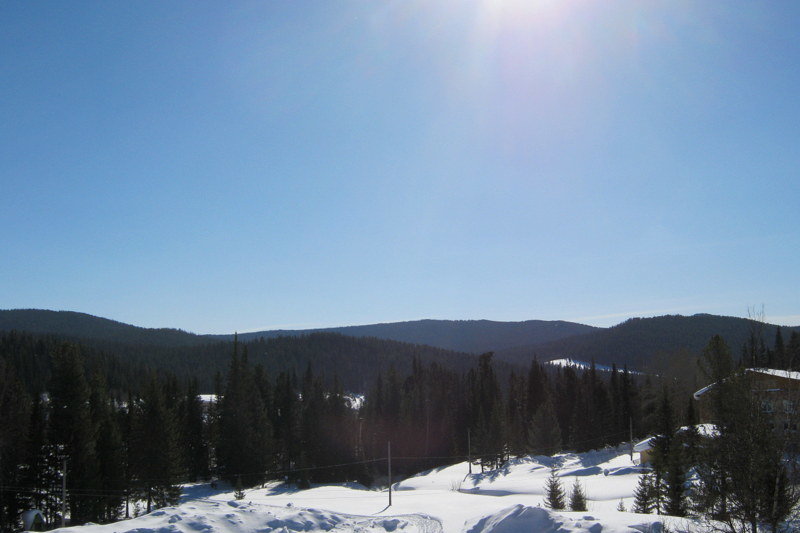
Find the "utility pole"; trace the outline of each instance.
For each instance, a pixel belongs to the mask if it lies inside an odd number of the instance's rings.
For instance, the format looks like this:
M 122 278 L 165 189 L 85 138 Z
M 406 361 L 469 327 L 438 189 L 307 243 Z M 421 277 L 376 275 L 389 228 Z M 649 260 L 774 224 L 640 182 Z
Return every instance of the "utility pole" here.
M 388 471 L 389 485 L 388 489 L 389 501 L 388 507 L 392 505 L 392 485 L 391 462 L 391 443 L 389 440 L 388 445 Z
M 426 418 L 426 426 L 425 449 L 425 455 L 427 456 L 429 453 L 429 440 L 430 418 L 430 399 L 426 398 L 425 402 Z
M 67 467 L 67 461 L 66 456 L 63 460 L 62 488 L 61 516 L 61 528 L 65 527 L 66 501 L 66 489 Z
M 632 463 L 633 461 L 634 447 L 633 437 L 632 422 L 632 417 L 629 417 L 629 422 L 630 450 L 630 456 Z
M 472 472 L 472 468 L 471 449 L 470 430 L 468 427 L 467 431 L 468 449 L 468 463 L 469 473 L 471 476 Z

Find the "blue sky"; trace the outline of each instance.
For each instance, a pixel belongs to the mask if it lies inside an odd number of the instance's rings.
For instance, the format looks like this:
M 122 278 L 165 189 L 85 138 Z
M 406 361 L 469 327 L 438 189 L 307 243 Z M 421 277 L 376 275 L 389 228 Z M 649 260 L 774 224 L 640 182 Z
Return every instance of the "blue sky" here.
M 139 325 L 213 333 L 273 328 L 341 325 L 427 318 L 518 320 L 563 319 L 608 326 L 631 316 L 704 312 L 742 316 L 763 305 L 768 321 L 800 325 L 800 5 L 796 2 L 616 2 L 535 0 L 339 1 L 312 2 L 3 2 L 0 6 L 0 246 L 0 308 L 72 309 Z

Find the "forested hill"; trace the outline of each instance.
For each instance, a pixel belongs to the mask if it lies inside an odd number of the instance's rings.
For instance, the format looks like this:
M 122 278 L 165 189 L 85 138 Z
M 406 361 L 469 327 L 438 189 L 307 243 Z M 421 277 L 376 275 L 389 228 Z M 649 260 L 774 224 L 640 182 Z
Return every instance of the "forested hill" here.
M 541 360 L 563 357 L 624 365 L 641 370 L 662 368 L 664 361 L 681 355 L 691 360 L 698 355 L 714 334 L 722 335 L 737 358 L 752 330 L 760 328 L 765 345 L 773 347 L 777 326 L 734 317 L 700 314 L 691 316 L 679 315 L 632 319 L 610 328 L 599 328 L 561 321 L 498 322 L 485 320 L 464 321 L 426 320 L 311 330 L 277 330 L 240 334 L 239 341 L 253 343 L 256 351 L 271 345 L 273 350 L 304 355 L 292 361 L 324 361 L 331 369 L 348 368 L 357 373 L 355 360 L 370 367 L 370 361 L 385 361 L 396 356 L 396 360 L 410 360 L 410 353 L 419 353 L 424 360 L 430 357 L 447 364 L 458 364 L 467 354 L 494 351 L 498 361 L 527 366 L 534 354 Z M 225 369 L 217 358 L 225 360 L 233 335 L 199 335 L 175 329 L 147 329 L 77 312 L 34 310 L 0 310 L 0 332 L 13 330 L 52 335 L 80 342 L 109 353 L 173 370 L 180 375 L 193 365 L 202 364 L 214 369 Z M 788 344 L 792 331 L 800 331 L 800 327 L 784 327 L 782 335 Z M 325 349 L 320 339 L 336 339 Z M 201 376 L 201 384 L 206 387 L 210 381 Z M 448 350 L 462 353 L 446 356 Z M 356 355 L 346 356 L 347 350 Z
M 46 334 L 75 339 L 87 339 L 144 345 L 173 346 L 196 345 L 209 343 L 207 338 L 177 329 L 161 328 L 156 329 L 139 327 L 84 313 L 69 311 L 56 311 L 36 309 L 15 309 L 13 310 L 0 310 L 0 331 L 24 331 L 29 333 Z
M 535 354 L 541 360 L 565 356 L 586 361 L 593 359 L 599 363 L 614 363 L 640 369 L 663 365 L 665 359 L 677 356 L 681 352 L 689 352 L 690 356 L 699 355 L 714 335 L 720 334 L 731 349 L 734 357 L 738 358 L 742 347 L 753 331 L 760 332 L 766 346 L 773 347 L 778 326 L 735 317 L 729 317 L 706 314 L 698 314 L 691 316 L 671 315 L 652 318 L 633 318 L 613 327 L 550 342 L 498 351 L 497 359 L 515 363 L 525 363 Z M 800 327 L 781 327 L 784 342 L 788 342 L 792 331 L 800 331 Z
M 417 344 L 423 344 L 445 349 L 476 354 L 522 346 L 549 342 L 594 331 L 599 328 L 573 322 L 533 320 L 514 322 L 504 322 L 485 320 L 432 320 L 428 319 L 402 322 L 327 328 L 308 330 L 273 330 L 239 334 L 240 339 L 268 338 L 291 335 L 302 335 L 315 332 L 330 332 L 356 337 L 373 337 Z M 232 339 L 232 335 L 215 336 L 222 339 Z
M 532 320 L 519 322 L 502 322 L 486 320 L 420 320 L 403 322 L 300 330 L 272 330 L 238 334 L 241 341 L 289 336 L 299 336 L 322 332 L 335 333 L 353 337 L 372 337 L 416 344 L 423 344 L 449 350 L 478 354 L 484 352 L 548 342 L 593 331 L 598 328 L 572 322 Z M 173 346 L 198 345 L 222 341 L 233 341 L 233 335 L 199 335 L 176 329 L 157 329 L 143 328 L 79 312 L 26 309 L 22 310 L 0 310 L 0 331 L 14 330 L 84 339 L 91 339 L 143 345 Z
M 346 391 L 362 393 L 372 384 L 379 373 L 386 373 L 392 366 L 400 377 L 410 373 L 415 357 L 425 365 L 432 363 L 462 374 L 474 366 L 479 358 L 475 355 L 382 339 L 349 337 L 333 333 L 316 333 L 310 335 L 253 340 L 239 343 L 240 351 L 245 350 L 253 366 L 261 366 L 268 375 L 274 376 L 282 372 L 301 377 L 310 363 L 316 376 L 324 376 L 331 384 L 335 377 Z M 173 375 L 182 383 L 191 378 L 197 378 L 200 393 L 213 393 L 216 373 L 224 378 L 228 370 L 233 349 L 233 342 L 217 341 L 195 346 L 154 346 L 81 339 L 79 343 L 86 362 L 88 375 L 97 369 L 106 376 L 110 387 L 120 394 L 131 388 L 136 393 L 149 378 L 150 370 L 163 375 Z M 0 358 L 10 362 L 33 393 L 44 391 L 50 377 L 51 354 L 66 340 L 55 336 L 14 332 L 0 333 Z M 507 376 L 510 370 L 509 365 L 499 362 L 497 368 L 500 375 Z

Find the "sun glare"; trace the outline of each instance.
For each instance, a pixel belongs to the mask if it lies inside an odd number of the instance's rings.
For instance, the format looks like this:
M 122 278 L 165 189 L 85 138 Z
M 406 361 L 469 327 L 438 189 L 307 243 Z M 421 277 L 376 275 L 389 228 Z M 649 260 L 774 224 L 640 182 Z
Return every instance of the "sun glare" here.
M 507 17 L 505 16 L 515 17 L 546 16 L 566 7 L 567 3 L 557 0 L 484 0 L 484 9 L 495 16 Z

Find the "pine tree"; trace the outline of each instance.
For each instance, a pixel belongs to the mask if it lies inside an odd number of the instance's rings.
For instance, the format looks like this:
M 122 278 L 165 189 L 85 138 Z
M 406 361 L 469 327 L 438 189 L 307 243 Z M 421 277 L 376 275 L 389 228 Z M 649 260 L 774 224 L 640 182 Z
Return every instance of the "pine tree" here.
M 782 334 L 781 327 L 776 327 L 776 335 L 774 345 L 774 366 L 777 368 L 784 369 L 788 367 L 787 356 Z
M 226 388 L 221 403 L 219 440 L 217 446 L 217 459 L 221 476 L 233 485 L 239 475 L 245 487 L 251 487 L 263 481 L 269 464 L 268 460 L 272 446 L 272 429 L 264 403 L 254 381 L 245 349 L 240 359 L 238 352 L 238 342 L 235 340 L 233 354 Z
M 526 434 L 527 424 L 524 423 L 525 410 L 524 393 L 524 379 L 517 377 L 512 370 L 509 380 L 509 385 L 506 404 L 506 420 L 504 425 L 507 429 L 507 443 L 511 454 L 518 456 L 523 455 L 525 451 L 527 438 Z
M 134 424 L 134 469 L 139 486 L 142 492 L 141 497 L 147 500 L 147 512 L 150 512 L 154 505 L 157 508 L 177 503 L 179 495 L 178 479 L 180 458 L 178 447 L 177 423 L 173 412 L 167 408 L 162 387 L 158 380 L 152 376 L 140 400 L 135 407 Z
M 182 444 L 189 481 L 194 481 L 209 477 L 209 454 L 206 436 L 207 431 L 203 413 L 203 406 L 198 394 L 197 383 L 196 379 L 192 379 L 188 384 L 183 403 L 181 422 L 182 429 L 181 433 Z
M 573 366 L 557 369 L 554 391 L 554 403 L 559 427 L 562 433 L 561 438 L 561 443 L 568 443 L 573 441 L 570 431 L 571 431 L 575 408 L 578 399 L 576 393 L 579 389 L 579 384 L 576 372 Z
M 599 378 L 594 360 L 592 359 L 589 374 L 589 392 L 590 396 L 589 407 L 589 419 L 593 422 L 589 425 L 589 441 L 587 444 L 587 449 L 598 449 L 610 443 L 610 437 L 606 433 L 614 433 L 614 420 L 612 416 L 612 408 L 608 390 L 603 380 Z
M 611 375 L 609 383 L 611 410 L 611 418 L 612 420 L 611 431 L 615 436 L 625 432 L 628 428 L 628 421 L 623 418 L 622 409 L 622 399 L 621 380 L 619 371 L 615 363 L 613 363 Z
M 570 511 L 587 511 L 587 505 L 586 496 L 583 488 L 577 478 L 576 478 L 574 482 L 570 496 Z
M 240 474 L 236 479 L 235 489 L 234 494 L 234 498 L 237 500 L 242 500 L 245 495 Z
M 18 486 L 21 481 L 22 467 L 26 457 L 26 444 L 30 419 L 30 402 L 16 371 L 4 358 L 0 356 L 0 486 Z M 0 530 L 15 531 L 18 526 L 18 516 L 27 502 L 24 494 L 0 489 Z
M 621 403 L 620 412 L 622 428 L 628 430 L 633 427 L 634 434 L 640 434 L 641 424 L 639 409 L 639 400 L 640 402 L 639 392 L 631 377 L 626 365 L 623 369 L 620 381 L 620 387 Z
M 97 498 L 95 515 L 100 522 L 110 522 L 118 519 L 122 501 L 122 494 L 125 487 L 122 438 L 108 393 L 104 377 L 98 373 L 93 377 L 91 385 L 90 406 L 91 417 L 96 436 L 95 445 L 98 473 L 98 493 L 104 495 Z
M 529 426 L 529 439 L 528 444 L 529 452 L 535 454 L 552 455 L 560 450 L 561 446 L 561 432 L 556 415 L 555 410 L 549 396 L 547 396 L 535 414 Z
M 32 405 L 27 443 L 25 447 L 26 455 L 26 463 L 23 469 L 21 486 L 30 487 L 32 493 L 30 497 L 30 508 L 45 511 L 49 492 L 47 489 L 55 484 L 48 469 L 48 456 L 51 451 L 47 438 L 47 424 L 45 407 L 40 395 L 35 395 Z
M 670 472 L 671 468 L 679 468 L 680 464 L 675 457 L 678 452 L 674 443 L 674 434 L 675 430 L 671 403 L 667 389 L 663 387 L 656 414 L 656 426 L 657 434 L 654 439 L 652 464 L 654 479 L 655 510 L 659 514 L 664 511 L 667 504 L 666 497 L 670 495 L 675 505 L 682 494 L 683 488 L 682 479 L 679 472 Z M 680 487 L 671 484 L 680 480 Z
M 53 355 L 53 371 L 49 388 L 51 413 L 50 417 L 51 441 L 58 446 L 63 458 L 67 459 L 67 483 L 70 520 L 71 525 L 78 525 L 90 520 L 97 521 L 95 500 L 83 494 L 96 489 L 97 481 L 97 463 L 95 451 L 95 439 L 89 406 L 90 391 L 85 377 L 82 357 L 77 346 L 64 343 Z
M 321 383 L 315 379 L 309 362 L 303 378 L 300 407 L 300 445 L 301 453 L 299 467 L 306 468 L 318 466 L 324 463 L 321 431 L 323 418 L 324 398 Z M 299 481 L 302 487 L 308 488 L 310 479 L 308 470 L 301 472 Z
M 565 509 L 565 493 L 560 480 L 556 475 L 556 471 L 554 467 L 546 482 L 545 489 L 545 505 L 552 510 L 561 510 Z
M 650 375 L 647 375 L 641 389 L 641 408 L 639 430 L 641 434 L 651 434 L 658 431 L 657 426 L 658 395 Z
M 721 336 L 715 334 L 704 349 L 702 354 L 698 362 L 701 372 L 708 381 L 715 383 L 721 382 L 728 378 L 733 372 L 735 367 L 731 356 L 730 349 Z
M 591 427 L 594 425 L 587 421 L 593 420 L 590 406 L 591 398 L 591 387 L 588 381 L 586 372 L 580 381 L 580 388 L 576 393 L 577 398 L 574 403 L 574 409 L 572 413 L 572 419 L 570 422 L 570 440 L 568 444 L 569 449 L 579 452 L 585 452 L 593 448 L 595 430 Z
M 221 373 L 217 371 L 214 377 L 214 392 L 213 401 L 209 403 L 207 414 L 207 438 L 206 442 L 208 457 L 209 474 L 214 478 L 219 477 L 219 462 L 217 456 L 217 450 L 220 439 L 220 422 L 222 402 L 224 391 Z
M 299 407 L 298 394 L 293 376 L 285 372 L 281 372 L 276 381 L 273 403 L 272 420 L 279 464 L 282 469 L 292 469 L 297 459 L 297 448 L 296 443 L 299 439 Z M 380 399 L 382 402 L 382 395 L 379 395 Z
M 620 512 L 626 512 L 626 508 L 624 502 L 625 501 L 621 498 L 616 508 L 617 511 Z
M 665 514 L 673 516 L 686 516 L 686 491 L 685 487 L 686 473 L 680 446 L 673 446 L 669 453 L 667 465 L 667 471 L 665 481 Z
M 531 363 L 527 381 L 526 408 L 526 419 L 530 421 L 550 394 L 547 377 L 543 366 L 535 357 Z
M 473 444 L 480 458 L 481 469 L 488 468 L 495 468 L 499 463 L 503 454 L 503 420 L 502 405 L 499 386 L 492 364 L 493 353 L 483 353 L 479 358 L 478 369 L 470 369 L 468 376 L 469 404 L 469 414 L 473 439 Z
M 357 412 L 349 408 L 338 379 L 335 375 L 333 385 L 325 396 L 321 432 L 322 445 L 324 455 L 321 461 L 323 465 L 352 463 L 360 459 L 356 454 L 359 445 L 358 440 L 358 417 Z M 320 481 L 336 481 L 344 479 L 353 479 L 359 476 L 361 471 L 358 464 L 353 466 L 322 470 L 316 471 Z
M 687 428 L 682 435 L 682 441 L 685 446 L 685 458 L 687 465 L 692 466 L 696 464 L 699 458 L 700 448 L 700 436 L 697 425 L 697 417 L 694 398 L 689 397 L 687 405 L 686 416 L 686 424 Z
M 787 368 L 790 370 L 796 370 L 800 368 L 800 332 L 793 330 L 786 348 L 786 352 Z
M 639 481 L 634 493 L 634 501 L 632 509 L 633 513 L 648 514 L 653 512 L 656 506 L 655 493 L 657 489 L 655 485 L 655 479 L 652 473 L 646 473 L 639 476 Z

